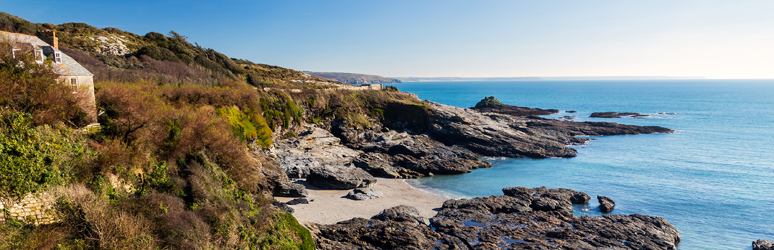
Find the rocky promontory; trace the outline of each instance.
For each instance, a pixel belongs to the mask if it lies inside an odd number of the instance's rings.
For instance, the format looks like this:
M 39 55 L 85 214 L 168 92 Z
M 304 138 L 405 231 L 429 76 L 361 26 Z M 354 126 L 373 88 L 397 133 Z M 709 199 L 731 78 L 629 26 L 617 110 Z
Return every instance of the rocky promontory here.
M 599 217 L 577 216 L 572 215 L 572 206 L 563 205 L 552 207 L 535 205 L 544 201 L 560 203 L 585 202 L 589 198 L 585 193 L 567 189 L 556 189 L 515 187 L 503 189 L 504 196 L 479 197 L 471 199 L 447 200 L 434 218 L 423 218 L 411 207 L 402 206 L 389 209 L 370 219 L 356 218 L 330 225 L 312 225 L 318 246 L 323 249 L 523 249 L 675 249 L 680 240 L 680 233 L 663 218 L 640 215 L 607 215 Z

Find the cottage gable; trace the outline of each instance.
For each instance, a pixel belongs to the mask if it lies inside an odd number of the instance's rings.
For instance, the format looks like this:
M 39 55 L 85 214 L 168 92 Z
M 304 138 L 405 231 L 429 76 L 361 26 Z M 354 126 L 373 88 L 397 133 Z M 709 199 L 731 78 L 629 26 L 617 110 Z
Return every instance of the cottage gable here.
M 93 82 L 93 74 L 75 60 L 58 49 L 58 40 L 55 35 L 55 31 L 49 31 L 41 32 L 40 35 L 43 39 L 33 36 L 22 34 L 0 31 L 0 41 L 4 41 L 13 44 L 11 54 L 14 56 L 28 53 L 34 55 L 36 62 L 40 63 L 44 63 L 46 58 L 51 60 L 52 71 L 59 75 L 59 83 L 66 84 L 73 86 L 74 94 L 79 94 L 84 97 L 80 101 L 81 106 L 88 114 L 88 121 L 93 124 L 97 123 L 96 107 Z M 53 43 L 51 44 L 45 41 Z

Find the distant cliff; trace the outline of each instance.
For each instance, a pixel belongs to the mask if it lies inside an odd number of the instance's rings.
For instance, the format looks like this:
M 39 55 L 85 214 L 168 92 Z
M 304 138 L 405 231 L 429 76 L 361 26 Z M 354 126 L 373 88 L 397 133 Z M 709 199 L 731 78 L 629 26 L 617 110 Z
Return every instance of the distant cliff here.
M 344 83 L 355 84 L 361 84 L 384 83 L 400 83 L 401 81 L 397 79 L 387 78 L 379 76 L 373 75 L 360 74 L 350 73 L 326 72 L 307 72 L 303 72 L 310 75 Z

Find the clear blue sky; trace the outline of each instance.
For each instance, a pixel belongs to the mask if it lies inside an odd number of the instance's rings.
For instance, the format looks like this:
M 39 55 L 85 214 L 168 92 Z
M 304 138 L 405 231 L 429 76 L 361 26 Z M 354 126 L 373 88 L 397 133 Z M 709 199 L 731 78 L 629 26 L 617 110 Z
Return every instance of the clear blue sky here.
M 165 33 L 172 30 L 189 37 L 189 41 L 220 51 L 229 56 L 301 70 L 366 73 L 387 76 L 451 76 L 474 77 L 561 76 L 702 76 L 710 78 L 774 78 L 774 1 L 721 1 L 707 0 L 685 1 L 580 1 L 576 0 L 534 1 L 456 1 L 452 0 L 326 1 L 319 0 L 267 1 L 243 0 L 205 1 L 108 1 L 102 0 L 68 1 L 0 0 L 0 10 L 39 23 L 85 22 L 100 28 L 114 27 L 142 35 L 150 31 Z

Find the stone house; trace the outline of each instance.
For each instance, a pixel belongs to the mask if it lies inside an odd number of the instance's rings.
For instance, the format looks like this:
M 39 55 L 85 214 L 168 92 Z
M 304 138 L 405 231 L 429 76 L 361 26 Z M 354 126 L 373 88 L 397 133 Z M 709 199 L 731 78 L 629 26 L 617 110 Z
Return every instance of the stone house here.
M 33 54 L 37 63 L 45 63 L 46 59 L 51 60 L 52 70 L 59 75 L 58 81 L 63 84 L 69 84 L 73 89 L 73 94 L 77 94 L 81 97 L 80 104 L 86 113 L 88 114 L 87 119 L 91 124 L 97 124 L 97 113 L 94 90 L 93 74 L 69 56 L 59 50 L 58 43 L 58 39 L 55 35 L 55 31 L 45 31 L 41 32 L 36 36 L 0 31 L 0 42 L 7 42 L 11 44 L 11 56 L 15 56 L 27 53 Z

